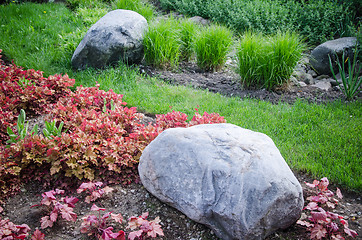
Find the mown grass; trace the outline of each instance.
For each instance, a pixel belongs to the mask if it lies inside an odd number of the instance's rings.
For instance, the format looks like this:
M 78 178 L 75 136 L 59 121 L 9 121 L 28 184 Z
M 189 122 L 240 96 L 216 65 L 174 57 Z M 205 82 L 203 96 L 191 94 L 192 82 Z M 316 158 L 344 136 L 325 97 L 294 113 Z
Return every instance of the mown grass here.
M 291 105 L 284 103 L 274 105 L 268 102 L 249 99 L 230 98 L 203 90 L 197 90 L 182 86 L 173 86 L 165 83 L 155 78 L 146 77 L 139 74 L 137 67 L 128 67 L 122 64 L 117 67 L 98 70 L 72 71 L 70 61 L 73 48 L 78 44 L 86 30 L 84 21 L 61 4 L 32 4 L 16 5 L 0 5 L 0 15 L 5 17 L 0 19 L 0 47 L 8 58 L 13 59 L 16 64 L 28 68 L 41 69 L 45 74 L 66 73 L 77 80 L 75 85 L 94 86 L 97 81 L 104 90 L 112 89 L 116 92 L 124 95 L 124 100 L 131 106 L 135 106 L 141 111 L 156 114 L 167 113 L 172 105 L 173 110 L 184 112 L 190 116 L 196 107 L 201 111 L 216 112 L 224 116 L 228 122 L 256 131 L 264 133 L 272 138 L 291 168 L 296 171 L 308 172 L 312 176 L 317 178 L 328 177 L 332 183 L 336 183 L 351 190 L 362 192 L 362 158 L 361 154 L 362 140 L 362 105 L 361 101 L 347 103 L 339 102 L 324 104 L 311 104 L 301 101 Z M 44 11 L 52 13 L 47 16 Z

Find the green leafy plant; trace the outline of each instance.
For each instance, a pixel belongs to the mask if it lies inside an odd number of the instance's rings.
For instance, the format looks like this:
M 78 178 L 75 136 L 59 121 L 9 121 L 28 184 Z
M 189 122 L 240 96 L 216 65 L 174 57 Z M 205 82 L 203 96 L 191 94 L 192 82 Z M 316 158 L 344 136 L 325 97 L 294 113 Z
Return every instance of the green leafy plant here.
M 43 133 L 45 137 L 50 138 L 54 138 L 56 136 L 61 136 L 62 132 L 62 127 L 63 129 L 64 122 L 61 122 L 57 128 L 56 123 L 56 121 L 49 122 L 45 121 L 45 129 L 43 129 Z
M 16 135 L 10 127 L 7 128 L 7 131 L 10 138 L 7 142 L 7 143 L 11 143 L 10 144 L 18 142 L 20 140 L 24 139 L 26 136 L 36 134 L 38 133 L 38 126 L 36 123 L 32 130 L 31 130 L 29 134 L 28 131 L 29 122 L 26 122 L 26 125 L 25 123 L 26 115 L 24 110 L 22 108 L 18 117 L 17 126 L 17 133 Z
M 271 90 L 281 86 L 287 83 L 296 65 L 302 57 L 305 46 L 297 34 L 286 31 L 285 33 L 279 32 L 275 35 L 265 37 L 260 33 L 246 32 L 241 38 L 237 52 L 238 66 L 238 73 L 240 74 L 242 83 L 246 88 L 260 88 L 264 87 Z
M 227 28 L 222 26 L 217 25 L 213 25 L 203 29 L 195 36 L 194 44 L 197 61 L 198 66 L 202 69 L 207 71 L 211 71 L 218 70 L 222 68 L 226 60 L 227 55 L 230 49 L 233 39 L 233 35 L 231 31 Z
M 242 33 L 248 30 L 258 31 L 264 34 L 276 34 L 278 30 L 287 31 L 295 31 L 301 34 L 311 44 L 315 45 L 327 40 L 350 35 L 350 27 L 353 27 L 353 17 L 354 13 L 349 6 L 348 1 L 322 0 L 297 1 L 293 0 L 215 0 L 211 1 L 193 0 L 160 0 L 161 6 L 164 8 L 178 11 L 186 15 L 196 16 L 200 16 L 228 26 Z
M 31 86 L 35 84 L 36 83 L 32 83 L 32 81 L 28 79 L 25 79 L 25 77 L 21 77 L 23 78 L 20 78 L 18 83 L 20 87 L 21 86 L 23 89 L 26 88 L 27 86 Z
M 114 100 L 112 99 L 111 98 L 110 106 L 110 110 L 113 111 L 115 110 Z M 103 112 L 104 113 L 108 112 L 107 111 L 107 103 L 106 99 L 104 99 Z
M 358 60 L 359 50 L 357 46 L 355 48 L 354 56 L 352 62 L 349 58 L 345 59 L 345 55 L 343 51 L 342 58 L 342 59 L 341 63 L 336 53 L 336 61 L 338 68 L 339 74 L 340 74 L 343 86 L 342 91 L 343 91 L 345 95 L 347 100 L 352 100 L 356 95 L 362 83 L 362 76 L 360 76 L 361 69 L 362 67 L 359 61 Z M 329 58 L 329 62 L 331 71 L 336 81 L 338 81 L 335 73 L 333 67 L 332 61 L 330 55 Z M 346 73 L 345 65 L 347 61 L 348 63 L 348 73 Z
M 178 65 L 180 53 L 181 44 L 180 37 L 180 33 L 179 22 L 172 17 L 167 20 L 163 19 L 155 23 L 151 23 L 143 41 L 144 47 L 145 59 L 148 64 L 165 69 L 170 68 L 174 68 Z

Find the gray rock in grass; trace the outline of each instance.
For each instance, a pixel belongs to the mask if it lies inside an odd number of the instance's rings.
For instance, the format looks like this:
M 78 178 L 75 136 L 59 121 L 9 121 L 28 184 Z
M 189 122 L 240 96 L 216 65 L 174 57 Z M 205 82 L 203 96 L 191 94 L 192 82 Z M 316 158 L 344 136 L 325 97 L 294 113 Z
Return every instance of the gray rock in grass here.
M 116 63 L 120 60 L 130 64 L 139 63 L 143 57 L 143 36 L 148 26 L 146 19 L 138 13 L 128 10 L 117 9 L 108 13 L 93 25 L 88 31 L 83 39 L 74 52 L 72 59 L 72 66 L 77 69 L 84 69 L 87 67 L 101 68 Z
M 279 229 L 287 228 L 299 218 L 303 207 L 303 196 L 301 186 L 286 163 L 272 140 L 264 134 L 247 130 L 231 124 L 207 124 L 184 128 L 169 129 L 163 132 L 144 149 L 138 168 L 141 180 L 146 189 L 162 201 L 176 208 L 195 221 L 206 225 L 212 229 L 218 237 L 226 240 L 237 239 L 262 239 Z

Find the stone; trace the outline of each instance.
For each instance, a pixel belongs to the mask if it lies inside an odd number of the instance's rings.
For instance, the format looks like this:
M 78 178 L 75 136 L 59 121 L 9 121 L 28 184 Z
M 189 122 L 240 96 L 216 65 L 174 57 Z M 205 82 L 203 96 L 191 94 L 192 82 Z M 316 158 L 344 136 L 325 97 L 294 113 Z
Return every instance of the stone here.
M 307 73 L 311 75 L 313 77 L 317 77 L 317 73 L 313 70 L 308 70 L 308 72 Z
M 337 79 L 338 80 L 333 79 L 329 79 L 330 83 L 331 83 L 332 87 L 336 86 L 340 86 L 338 85 L 342 84 L 342 81 L 341 81 Z
M 298 81 L 298 85 L 301 87 L 305 87 L 308 85 L 304 82 L 300 81 L 299 83 Z
M 325 91 L 327 91 L 331 90 L 332 86 L 331 82 L 327 79 L 323 80 L 321 80 L 316 82 L 316 83 L 310 86 L 315 87 Z
M 311 74 L 309 74 L 303 71 L 296 71 L 293 73 L 297 80 L 300 81 L 301 81 L 307 84 L 314 84 L 314 79 Z
M 143 36 L 148 27 L 146 19 L 138 13 L 128 10 L 117 9 L 108 13 L 93 25 L 88 31 L 85 36 L 76 49 L 71 60 L 72 62 L 72 66 L 77 69 L 84 69 L 88 67 L 101 68 L 116 63 L 120 60 L 130 64 L 138 64 L 143 58 Z
M 196 24 L 202 25 L 203 26 L 207 26 L 211 24 L 210 20 L 205 19 L 199 16 L 196 16 L 189 18 L 189 21 L 194 22 Z
M 289 82 L 291 86 L 298 86 L 299 84 L 298 85 L 298 80 L 293 76 L 292 75 L 289 79 Z
M 241 128 L 235 125 L 226 124 L 206 124 L 185 128 L 174 128 L 165 130 L 145 148 L 141 157 L 138 169 L 142 183 L 147 190 L 162 201 L 177 209 L 193 220 L 206 225 L 212 229 L 217 236 L 225 240 L 244 239 L 262 239 L 279 229 L 287 228 L 300 217 L 304 202 L 302 188 L 271 139 L 264 134 Z
M 314 84 L 315 83 L 314 79 L 312 75 L 308 73 L 307 72 L 304 76 L 304 77 L 303 81 L 307 84 Z
M 317 77 L 316 76 L 316 80 L 321 80 L 328 79 L 331 77 L 328 75 L 321 75 Z
M 320 75 L 322 74 L 326 74 L 330 76 L 333 74 L 330 69 L 329 56 L 331 57 L 332 62 L 335 73 L 339 71 L 335 62 L 336 58 L 335 52 L 340 60 L 344 52 L 345 56 L 345 60 L 348 57 L 353 60 L 353 50 L 357 43 L 357 39 L 354 37 L 346 37 L 342 38 L 336 39 L 334 40 L 328 41 L 318 46 L 311 52 L 310 61 L 311 65 L 316 72 Z

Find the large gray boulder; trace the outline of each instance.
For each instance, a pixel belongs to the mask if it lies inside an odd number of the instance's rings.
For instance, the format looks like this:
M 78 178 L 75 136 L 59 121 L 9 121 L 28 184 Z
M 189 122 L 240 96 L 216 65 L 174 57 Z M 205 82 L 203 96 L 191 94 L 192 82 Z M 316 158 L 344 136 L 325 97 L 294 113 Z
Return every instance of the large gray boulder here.
M 175 128 L 164 131 L 146 147 L 141 157 L 138 169 L 142 183 L 147 190 L 162 201 L 176 208 L 195 221 L 209 226 L 221 239 L 261 239 L 281 228 L 286 228 L 295 222 L 300 216 L 304 201 L 303 202 L 302 188 L 271 139 L 264 134 L 255 132 L 230 124 L 206 124 L 185 128 Z
M 143 36 L 148 26 L 146 19 L 138 13 L 128 10 L 117 9 L 108 13 L 98 21 L 90 28 L 81 42 L 76 49 L 71 60 L 72 62 L 72 66 L 77 69 L 84 69 L 87 67 L 101 68 L 111 64 L 117 63 L 120 59 L 130 64 L 139 63 L 143 57 Z
M 311 53 L 311 57 L 310 61 L 311 65 L 316 71 L 320 75 L 326 74 L 327 75 L 332 76 L 332 73 L 330 69 L 329 56 L 331 57 L 333 68 L 336 74 L 338 73 L 338 69 L 335 63 L 336 59 L 336 53 L 340 60 L 344 52 L 346 60 L 348 56 L 351 59 L 353 59 L 353 50 L 357 43 L 357 39 L 354 37 L 344 37 L 346 38 L 341 38 L 334 40 L 328 41 L 316 47 Z

